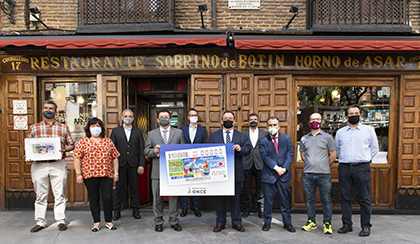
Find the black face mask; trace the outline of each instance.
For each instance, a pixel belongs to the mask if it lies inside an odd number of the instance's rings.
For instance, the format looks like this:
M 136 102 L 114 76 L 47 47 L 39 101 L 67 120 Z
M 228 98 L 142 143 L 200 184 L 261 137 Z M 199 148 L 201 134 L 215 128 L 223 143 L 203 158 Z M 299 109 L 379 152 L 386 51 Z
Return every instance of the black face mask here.
M 251 121 L 250 123 L 250 127 L 255 128 L 258 126 L 258 122 L 256 121 Z
M 223 127 L 227 128 L 228 129 L 232 128 L 233 126 L 233 121 L 229 120 L 225 120 L 227 121 L 223 121 Z
M 355 125 L 359 123 L 360 119 L 360 115 L 355 115 L 353 116 L 349 116 L 348 118 L 348 122 L 353 125 Z
M 47 119 L 51 119 L 55 117 L 55 112 L 48 110 L 43 112 L 43 116 Z

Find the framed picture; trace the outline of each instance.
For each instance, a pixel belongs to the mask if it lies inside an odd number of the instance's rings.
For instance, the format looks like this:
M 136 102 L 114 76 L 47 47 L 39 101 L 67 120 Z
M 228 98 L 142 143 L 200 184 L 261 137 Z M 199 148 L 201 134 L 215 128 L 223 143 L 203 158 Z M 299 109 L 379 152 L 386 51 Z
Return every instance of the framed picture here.
M 61 159 L 63 154 L 60 152 L 61 146 L 60 137 L 52 137 L 50 138 L 25 138 L 25 154 L 27 160 L 38 161 L 48 160 Z

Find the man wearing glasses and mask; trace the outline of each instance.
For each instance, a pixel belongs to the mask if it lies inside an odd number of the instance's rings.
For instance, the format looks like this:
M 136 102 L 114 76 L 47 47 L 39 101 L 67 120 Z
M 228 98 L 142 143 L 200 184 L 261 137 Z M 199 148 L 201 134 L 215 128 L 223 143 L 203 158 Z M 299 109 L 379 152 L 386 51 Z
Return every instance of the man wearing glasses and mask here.
M 306 206 L 308 218 L 307 224 L 302 227 L 302 230 L 307 231 L 317 228 L 315 210 L 316 190 L 317 186 L 318 188 L 323 206 L 323 212 L 324 234 L 333 234 L 331 226 L 332 212 L 332 204 L 330 192 L 332 184 L 330 166 L 334 161 L 336 157 L 336 147 L 335 142 L 331 135 L 321 130 L 322 118 L 320 113 L 313 113 L 309 118 L 309 124 L 311 128 L 311 132 L 303 136 L 300 142 L 300 151 L 301 157 L 304 162 L 304 166 L 302 180 L 306 198 Z

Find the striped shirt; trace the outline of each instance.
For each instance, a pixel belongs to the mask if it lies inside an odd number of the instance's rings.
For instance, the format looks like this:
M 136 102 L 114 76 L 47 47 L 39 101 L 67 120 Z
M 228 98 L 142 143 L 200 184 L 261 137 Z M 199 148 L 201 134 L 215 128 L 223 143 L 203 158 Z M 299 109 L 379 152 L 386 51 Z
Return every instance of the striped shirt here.
M 61 144 L 61 148 L 64 149 L 68 145 L 72 145 L 75 143 L 71 136 L 68 126 L 59 122 L 55 121 L 50 125 L 43 120 L 43 121 L 40 122 L 32 125 L 29 129 L 27 138 L 41 138 L 60 137 Z

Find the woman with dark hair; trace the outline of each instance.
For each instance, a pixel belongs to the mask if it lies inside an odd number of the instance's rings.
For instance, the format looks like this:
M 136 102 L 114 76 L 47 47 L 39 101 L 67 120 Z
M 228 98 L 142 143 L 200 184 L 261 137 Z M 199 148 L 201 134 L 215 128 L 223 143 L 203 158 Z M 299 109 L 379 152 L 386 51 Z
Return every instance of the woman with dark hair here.
M 90 203 L 90 207 L 94 223 L 91 232 L 97 232 L 100 228 L 100 207 L 99 198 L 102 197 L 106 228 L 113 230 L 117 230 L 116 226 L 112 223 L 113 193 L 113 183 L 117 182 L 119 178 L 118 169 L 119 169 L 118 162 L 119 153 L 110 138 L 105 136 L 105 127 L 103 122 L 97 118 L 90 118 L 85 128 L 86 135 L 78 143 L 73 152 L 75 171 L 76 171 L 77 183 L 81 184 L 84 182 L 87 189 Z

